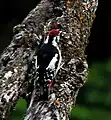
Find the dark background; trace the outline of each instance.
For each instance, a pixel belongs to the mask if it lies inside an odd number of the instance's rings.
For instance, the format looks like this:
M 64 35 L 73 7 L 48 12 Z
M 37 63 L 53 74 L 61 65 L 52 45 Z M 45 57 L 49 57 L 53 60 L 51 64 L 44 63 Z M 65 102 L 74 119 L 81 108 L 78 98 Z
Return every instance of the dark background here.
M 105 120 L 111 120 L 111 114 L 110 116 L 111 110 L 111 96 L 110 92 L 111 92 L 110 88 L 111 84 L 111 74 L 110 76 L 111 70 L 111 62 L 110 58 L 111 52 L 111 35 L 110 28 L 111 24 L 110 19 L 111 21 L 111 15 L 108 6 L 106 9 L 106 1 L 108 4 L 108 1 L 104 0 L 99 0 L 99 4 L 98 8 L 96 12 L 96 17 L 93 24 L 91 31 L 91 34 L 89 38 L 89 44 L 87 48 L 86 49 L 86 54 L 88 55 L 87 60 L 89 64 L 89 75 L 88 80 L 89 80 L 85 85 L 80 91 L 77 100 L 77 104 L 76 108 L 72 111 L 71 117 L 72 115 L 72 120 L 94 120 L 98 119 Z M 0 3 L 0 53 L 2 52 L 5 47 L 9 44 L 12 38 L 12 30 L 14 26 L 21 23 L 22 21 L 27 15 L 36 5 L 39 1 L 35 0 L 1 0 Z M 16 117 L 22 115 L 22 113 L 24 113 L 26 108 L 22 106 L 26 103 L 22 100 L 21 101 L 18 105 L 17 110 L 13 113 L 13 117 L 11 117 L 11 120 L 19 120 L 21 119 Z

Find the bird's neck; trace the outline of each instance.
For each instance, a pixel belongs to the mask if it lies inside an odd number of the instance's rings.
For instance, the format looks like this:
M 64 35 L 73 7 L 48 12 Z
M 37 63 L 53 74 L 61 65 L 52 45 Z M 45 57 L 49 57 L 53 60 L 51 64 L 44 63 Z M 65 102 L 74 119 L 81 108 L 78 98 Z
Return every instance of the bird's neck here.
M 47 36 L 46 40 L 43 42 L 46 44 L 52 44 L 53 46 L 57 46 L 56 37 L 48 36 Z

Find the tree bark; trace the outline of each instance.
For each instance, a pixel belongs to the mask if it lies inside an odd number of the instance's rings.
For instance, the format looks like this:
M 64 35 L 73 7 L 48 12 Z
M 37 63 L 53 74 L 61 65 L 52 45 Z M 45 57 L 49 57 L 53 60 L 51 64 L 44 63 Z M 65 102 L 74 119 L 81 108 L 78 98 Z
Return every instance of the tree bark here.
M 54 1 L 48 0 L 41 0 L 41 2 L 37 5 L 35 9 L 33 9 L 23 21 L 20 25 L 15 26 L 13 30 L 14 34 L 13 38 L 10 44 L 4 51 L 1 56 L 0 61 L 0 119 L 8 119 L 9 114 L 19 98 L 22 96 L 27 100 L 29 104 L 26 115 L 24 120 L 69 120 L 72 105 L 75 105 L 77 95 L 79 90 L 84 84 L 87 78 L 88 70 L 88 65 L 86 61 L 85 49 L 88 43 L 88 38 L 90 34 L 90 29 L 92 25 L 93 21 L 95 17 L 95 12 L 97 8 L 98 2 L 97 0 L 52 0 Z M 34 60 L 34 56 L 37 51 L 37 47 L 40 43 L 40 37 L 44 37 L 49 30 L 53 28 L 53 24 L 57 24 L 62 31 L 61 41 L 59 45 L 62 53 L 62 67 L 59 72 L 56 78 L 55 83 L 53 87 L 50 92 L 49 101 L 39 101 L 40 92 L 39 87 L 39 82 L 35 88 L 33 85 L 34 81 L 37 77 L 34 63 L 31 62 Z

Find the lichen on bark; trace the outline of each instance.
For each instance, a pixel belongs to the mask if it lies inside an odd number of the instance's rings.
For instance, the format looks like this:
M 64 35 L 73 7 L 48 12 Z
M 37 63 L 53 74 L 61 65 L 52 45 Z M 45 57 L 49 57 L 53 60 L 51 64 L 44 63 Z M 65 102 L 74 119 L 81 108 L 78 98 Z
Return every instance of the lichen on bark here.
M 4 51 L 1 56 L 0 61 L 0 119 L 7 119 L 12 109 L 16 103 L 18 99 L 22 96 L 27 100 L 29 104 L 26 115 L 24 120 L 56 120 L 69 120 L 70 116 L 71 107 L 75 104 L 79 89 L 83 86 L 86 80 L 88 72 L 87 73 L 88 65 L 86 61 L 85 49 L 88 43 L 88 38 L 90 34 L 90 29 L 92 25 L 93 21 L 95 17 L 95 12 L 97 8 L 98 2 L 97 0 L 53 0 L 55 1 L 47 0 L 42 0 L 28 15 L 21 24 L 14 27 L 14 34 L 13 39 L 8 47 Z M 47 32 L 51 29 L 54 23 L 58 25 L 62 32 L 60 43 L 60 47 L 62 54 L 62 66 L 56 78 L 55 83 L 53 87 L 50 92 L 49 101 L 39 101 L 40 90 L 39 89 L 39 83 L 35 86 L 32 85 L 37 76 L 36 75 L 35 66 L 33 62 L 32 64 L 32 59 L 34 59 L 34 55 L 37 50 L 37 46 L 39 45 L 41 36 L 46 36 Z

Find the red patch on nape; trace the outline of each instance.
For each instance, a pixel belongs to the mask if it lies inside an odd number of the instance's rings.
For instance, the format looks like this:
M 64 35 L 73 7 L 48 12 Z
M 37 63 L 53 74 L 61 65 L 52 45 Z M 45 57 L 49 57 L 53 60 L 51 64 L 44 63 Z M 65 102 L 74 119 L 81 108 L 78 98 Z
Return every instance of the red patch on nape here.
M 50 30 L 48 34 L 53 37 L 57 36 L 60 32 L 60 30 L 58 29 L 54 29 Z

